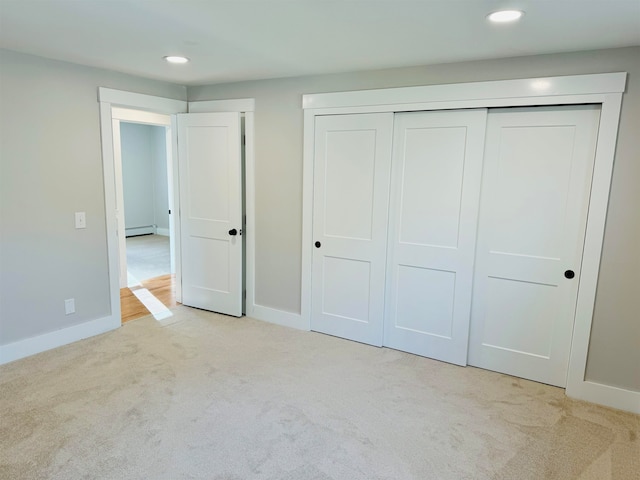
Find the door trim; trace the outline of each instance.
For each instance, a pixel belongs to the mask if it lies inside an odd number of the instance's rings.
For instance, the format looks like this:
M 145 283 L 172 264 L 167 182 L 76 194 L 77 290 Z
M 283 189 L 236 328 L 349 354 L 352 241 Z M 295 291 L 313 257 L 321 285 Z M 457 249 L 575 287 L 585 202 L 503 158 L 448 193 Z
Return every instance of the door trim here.
M 626 72 L 481 82 L 303 95 L 304 123 L 303 178 L 302 272 L 301 277 L 301 328 L 310 330 L 311 304 L 311 276 L 314 143 L 315 117 L 322 115 L 385 112 L 550 105 L 601 104 L 601 112 L 582 264 L 570 356 L 566 393 L 570 396 L 633 412 L 640 413 L 640 393 L 587 381 L 585 377 L 588 351 L 608 203 L 622 99 L 626 84 Z

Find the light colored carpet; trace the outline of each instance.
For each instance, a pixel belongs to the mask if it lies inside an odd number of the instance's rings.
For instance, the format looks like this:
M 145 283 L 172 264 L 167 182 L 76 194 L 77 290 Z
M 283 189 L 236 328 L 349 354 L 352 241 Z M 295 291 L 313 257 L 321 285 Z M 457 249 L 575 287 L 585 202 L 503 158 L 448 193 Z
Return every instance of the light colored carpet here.
M 640 468 L 639 416 L 568 399 L 560 389 L 473 368 L 462 368 L 388 349 L 375 348 L 311 332 L 302 332 L 249 319 L 236 319 L 179 306 L 174 311 L 176 323 L 164 326 L 149 317 L 132 322 L 115 331 L 0 367 L 0 479 L 50 479 L 383 480 L 543 479 L 616 480 L 637 479 Z
M 168 236 L 154 235 L 144 235 L 140 236 L 130 237 L 126 239 L 127 269 L 130 279 L 128 283 L 134 282 L 134 285 L 143 280 L 154 278 L 171 273 L 170 256 L 170 241 Z

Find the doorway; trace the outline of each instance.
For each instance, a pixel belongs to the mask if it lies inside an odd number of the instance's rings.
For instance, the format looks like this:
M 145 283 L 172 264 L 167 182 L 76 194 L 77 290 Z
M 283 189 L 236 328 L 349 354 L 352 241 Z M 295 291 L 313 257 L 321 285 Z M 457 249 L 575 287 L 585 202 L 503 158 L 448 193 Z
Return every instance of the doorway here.
M 119 273 L 121 317 L 122 324 L 150 314 L 158 320 L 163 320 L 171 316 L 170 308 L 176 305 L 176 297 L 174 231 L 171 209 L 173 203 L 172 184 L 173 173 L 171 119 L 168 115 L 151 114 L 135 110 L 114 108 L 112 111 L 117 215 L 119 248 Z
M 167 152 L 171 152 L 168 171 L 168 183 L 172 191 L 169 195 L 172 257 L 175 261 L 175 300 L 181 304 L 237 316 L 256 314 L 254 287 L 255 244 L 254 229 L 254 121 L 255 99 L 244 99 L 189 102 L 99 87 L 98 92 L 100 107 L 108 257 L 111 312 L 110 325 L 114 328 L 122 324 L 120 291 L 121 279 L 126 278 L 125 263 L 122 252 L 126 252 L 125 236 L 118 233 L 125 231 L 123 201 L 116 179 L 121 175 L 121 159 L 117 158 L 120 140 L 119 121 L 165 125 L 170 121 L 170 134 L 167 128 Z M 197 129 L 178 140 L 180 129 L 188 126 L 193 121 L 204 121 L 203 128 L 217 130 L 210 132 L 220 136 L 226 130 L 226 143 L 232 150 L 241 151 L 242 168 L 238 177 L 240 185 L 233 190 L 240 198 L 236 203 L 242 206 L 241 215 L 235 215 L 224 236 L 218 239 L 195 235 L 192 226 L 199 227 L 197 220 L 223 220 L 209 214 L 222 211 L 220 207 L 205 202 L 205 210 L 195 205 L 216 190 L 215 197 L 221 200 L 220 194 L 223 190 L 231 194 L 231 188 L 219 189 L 208 182 L 214 170 L 238 171 L 237 166 L 228 165 L 224 169 L 216 155 L 215 143 L 208 135 L 200 136 L 201 130 Z M 233 268 L 238 271 L 235 293 L 237 310 L 229 313 L 220 302 L 210 306 L 183 299 L 183 285 L 204 287 L 213 294 L 218 293 L 221 276 L 213 277 L 210 273 L 220 263 L 210 255 L 199 255 L 200 263 L 193 261 L 184 269 L 185 252 L 193 254 L 193 243 L 208 244 L 224 242 L 242 246 L 241 262 Z M 231 128 L 224 120 L 232 113 L 238 118 L 237 127 Z M 181 228 L 183 221 L 179 204 L 185 205 L 186 229 Z M 214 281 L 204 285 L 197 280 L 204 278 Z M 229 161 L 241 157 L 234 154 L 226 157 Z M 204 162 L 203 155 L 209 155 L 212 163 Z M 178 156 L 178 144 L 182 150 Z M 221 120 L 226 125 L 217 125 Z M 190 154 L 200 152 L 195 157 Z

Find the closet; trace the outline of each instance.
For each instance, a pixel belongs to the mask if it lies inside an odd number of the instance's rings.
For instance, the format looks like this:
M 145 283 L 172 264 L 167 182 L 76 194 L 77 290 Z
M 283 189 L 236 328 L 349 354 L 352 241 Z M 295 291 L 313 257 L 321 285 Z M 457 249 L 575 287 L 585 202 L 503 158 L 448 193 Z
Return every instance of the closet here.
M 388 347 L 461 365 L 469 364 L 563 387 L 566 381 L 600 113 L 599 105 L 562 106 L 317 115 L 314 126 L 311 280 L 311 330 L 369 344 Z

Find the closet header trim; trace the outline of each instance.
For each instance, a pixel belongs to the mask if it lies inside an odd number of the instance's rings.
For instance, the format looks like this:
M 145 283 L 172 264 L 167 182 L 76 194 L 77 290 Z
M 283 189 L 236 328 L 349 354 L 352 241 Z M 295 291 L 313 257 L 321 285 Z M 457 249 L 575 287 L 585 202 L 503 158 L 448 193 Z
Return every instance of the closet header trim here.
M 440 102 L 468 102 L 479 101 L 486 106 L 489 100 L 500 100 L 499 105 L 505 105 L 504 99 L 522 98 L 613 93 L 623 93 L 626 85 L 626 72 L 613 73 L 533 78 L 509 80 L 419 86 L 303 95 L 303 109 L 315 109 L 393 105 Z

